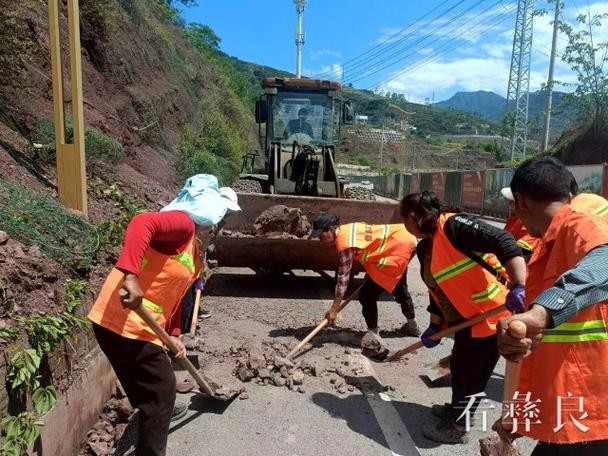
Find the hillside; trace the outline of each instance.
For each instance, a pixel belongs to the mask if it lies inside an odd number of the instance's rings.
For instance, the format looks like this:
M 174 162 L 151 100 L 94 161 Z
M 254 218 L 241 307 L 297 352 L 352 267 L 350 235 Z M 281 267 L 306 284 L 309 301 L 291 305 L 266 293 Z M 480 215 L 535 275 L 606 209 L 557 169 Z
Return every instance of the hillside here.
M 182 24 L 170 0 L 81 0 L 81 34 L 89 213 L 87 219 L 70 213 L 57 202 L 53 114 L 47 2 L 0 0 L 0 185 L 0 350 L 0 375 L 6 388 L 0 389 L 0 415 L 32 424 L 39 416 L 32 408 L 31 398 L 41 384 L 61 395 L 88 370 L 89 357 L 98 349 L 80 316 L 85 314 L 117 256 L 127 222 L 141 210 L 157 210 L 171 200 L 186 177 L 197 172 L 213 172 L 227 185 L 238 173 L 242 155 L 255 145 L 257 137 L 252 111 L 238 79 L 232 77 L 232 62 L 218 51 L 217 44 L 205 28 Z M 74 434 L 98 415 L 100 403 L 92 403 L 71 423 Z M 66 2 L 59 2 L 61 6 L 62 50 L 67 51 Z M 21 361 L 32 357 L 25 383 L 14 380 Z M 70 97 L 66 96 L 66 137 L 72 138 Z M 18 447 L 9 454 L 23 454 L 30 441 L 19 440 Z M 35 439 L 39 428 L 19 428 L 21 433 Z M 7 431 L 4 418 L 0 431 L 4 438 Z
M 474 92 L 458 92 L 449 99 L 444 101 L 438 102 L 434 106 L 445 109 L 456 110 L 471 113 L 493 122 L 501 122 L 505 111 L 506 99 L 496 93 L 487 91 L 476 91 Z M 553 98 L 554 114 L 552 119 L 553 137 L 558 137 L 561 133 L 575 118 L 575 110 L 572 108 L 566 108 L 561 105 L 567 93 L 556 91 Z M 546 104 L 546 97 L 545 93 L 541 91 L 531 92 L 529 96 L 529 117 L 531 121 L 531 128 L 534 130 L 542 126 Z

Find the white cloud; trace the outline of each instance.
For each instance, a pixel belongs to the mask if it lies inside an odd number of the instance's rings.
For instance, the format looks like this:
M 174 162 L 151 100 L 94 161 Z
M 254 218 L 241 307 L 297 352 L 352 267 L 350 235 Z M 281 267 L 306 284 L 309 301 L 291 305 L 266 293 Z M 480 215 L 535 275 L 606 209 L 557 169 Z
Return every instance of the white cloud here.
M 341 58 L 341 53 L 339 52 L 323 48 L 325 49 L 315 50 L 310 52 L 310 59 L 314 61 L 326 56 L 328 56 L 336 58 Z
M 303 69 L 302 72 L 304 76 L 315 78 L 319 76 L 323 79 L 328 79 L 341 80 L 343 73 L 343 68 L 341 63 L 335 63 L 328 65 L 321 65 L 321 67 L 315 70 L 311 69 Z
M 345 70 L 346 82 L 351 77 L 355 84 L 365 88 L 374 88 L 378 90 L 403 93 L 410 99 L 423 100 L 435 96 L 436 100 L 449 97 L 456 91 L 490 90 L 506 97 L 511 58 L 515 18 L 514 10 L 501 24 L 484 33 L 478 32 L 485 27 L 476 27 L 480 19 L 466 16 L 459 17 L 457 22 L 445 23 L 436 33 L 432 30 L 438 23 L 428 24 L 407 42 L 418 39 L 430 34 L 438 41 L 425 40 L 408 50 L 404 44 L 392 47 L 391 51 L 403 49 L 397 58 L 403 58 L 402 62 L 376 73 L 377 69 L 386 68 L 386 64 L 374 64 L 374 58 L 364 66 L 350 70 L 347 64 Z M 547 15 L 535 17 L 530 78 L 530 91 L 536 91 L 546 83 L 553 30 L 553 4 L 538 1 L 536 7 L 547 9 Z M 567 37 L 560 35 L 558 39 L 557 53 L 558 57 L 555 64 L 555 81 L 570 84 L 558 86 L 557 90 L 572 91 L 577 77 L 559 57 L 567 45 Z M 579 10 L 568 2 L 562 14 L 563 19 L 574 25 L 578 14 L 586 14 L 589 10 L 593 14 L 608 13 L 608 1 L 591 3 L 588 8 L 581 0 Z M 608 20 L 601 28 L 594 31 L 595 42 L 608 41 Z M 500 6 L 482 15 L 491 23 L 492 19 L 500 17 L 506 11 Z M 384 29 L 378 41 L 388 40 L 399 29 Z M 405 34 L 401 34 L 389 40 L 396 41 Z M 463 26 L 449 33 L 458 23 Z M 504 4 L 514 5 L 515 1 Z M 377 82 L 382 75 L 382 83 Z

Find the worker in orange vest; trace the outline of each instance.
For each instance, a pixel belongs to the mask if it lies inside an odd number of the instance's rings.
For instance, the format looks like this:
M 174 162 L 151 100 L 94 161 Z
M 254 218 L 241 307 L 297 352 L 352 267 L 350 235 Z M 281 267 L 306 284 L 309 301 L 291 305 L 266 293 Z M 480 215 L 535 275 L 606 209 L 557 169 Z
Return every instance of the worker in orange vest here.
M 375 340 L 382 344 L 378 328 L 378 311 L 377 302 L 381 294 L 385 291 L 393 295 L 400 304 L 402 312 L 407 320 L 400 330 L 402 334 L 417 337 L 420 333 L 415 318 L 414 305 L 407 286 L 407 267 L 415 252 L 416 238 L 408 233 L 402 224 L 392 224 L 372 225 L 362 222 L 340 225 L 338 217 L 328 214 L 323 214 L 314 221 L 311 238 L 319 238 L 323 242 L 334 244 L 339 256 L 339 267 L 333 304 L 325 315 L 330 324 L 334 324 L 337 314 L 337 309 L 341 303 L 348 285 L 354 260 L 360 261 L 367 273 L 363 287 L 359 293 L 358 298 L 362 306 L 362 312 L 369 332 L 363 338 Z
M 571 177 L 570 190 L 571 197 L 570 205 L 573 210 L 588 214 L 600 216 L 608 219 L 608 200 L 599 195 L 591 193 L 578 193 L 578 185 L 574 176 L 568 171 Z M 522 221 L 513 213 L 507 220 L 504 229 L 512 233 L 521 249 L 527 262 L 530 258 L 535 246 L 539 240 L 530 235 Z M 501 195 L 508 200 L 512 213 L 513 211 L 513 196 L 510 187 L 506 187 L 501 190 Z
M 421 337 L 422 342 L 428 349 L 440 343 L 430 338 L 443 328 L 456 325 L 463 321 L 506 304 L 508 309 L 473 326 L 456 332 L 450 363 L 452 379 L 452 399 L 450 404 L 432 406 L 432 414 L 440 418 L 440 423 L 423 426 L 423 435 L 431 440 L 442 443 L 467 443 L 468 436 L 467 418 L 473 415 L 481 400 L 479 393 L 483 392 L 499 358 L 496 336 L 496 324 L 499 318 L 509 315 L 509 311 L 518 312 L 523 310 L 526 267 L 520 250 L 511 234 L 488 224 L 473 215 L 444 210 L 435 194 L 426 192 L 409 194 L 400 203 L 400 213 L 407 230 L 422 240 L 418 243 L 417 254 L 421 264 L 421 275 L 430 292 L 430 324 Z
M 542 156 L 524 163 L 515 171 L 510 188 L 515 213 L 521 219 L 531 235 L 540 239 L 530 261 L 526 286 L 526 312 L 499 321 L 498 335 L 500 351 L 506 358 L 514 361 L 521 360 L 521 374 L 516 401 L 520 400 L 537 410 L 533 418 L 525 426 L 523 416 L 513 416 L 521 425 L 505 433 L 501 426 L 495 425 L 503 437 L 513 439 L 521 434 L 539 440 L 532 456 L 558 455 L 608 455 L 608 396 L 606 392 L 608 372 L 608 270 L 605 263 L 608 256 L 608 220 L 576 211 L 568 204 L 571 198 L 566 167 L 554 157 Z M 527 324 L 527 333 L 523 339 L 514 338 L 508 330 L 508 323 L 515 318 Z
M 174 409 L 176 394 L 176 381 L 169 358 L 160 339 L 133 310 L 142 305 L 171 336 L 174 342 L 180 349 L 175 358 L 185 358 L 186 348 L 178 337 L 181 317 L 179 307 L 181 299 L 197 278 L 201 269 L 198 251 L 197 235 L 219 223 L 227 213 L 240 210 L 235 191 L 226 187 L 219 189 L 216 176 L 196 175 L 189 179 L 177 198 L 159 212 L 142 213 L 134 217 L 128 225 L 120 257 L 107 278 L 88 316 L 92 323 L 94 334 L 103 352 L 107 356 L 133 407 L 139 408 L 139 428 L 136 454 L 150 456 L 165 455 L 170 420 L 186 413 L 187 407 L 183 405 Z

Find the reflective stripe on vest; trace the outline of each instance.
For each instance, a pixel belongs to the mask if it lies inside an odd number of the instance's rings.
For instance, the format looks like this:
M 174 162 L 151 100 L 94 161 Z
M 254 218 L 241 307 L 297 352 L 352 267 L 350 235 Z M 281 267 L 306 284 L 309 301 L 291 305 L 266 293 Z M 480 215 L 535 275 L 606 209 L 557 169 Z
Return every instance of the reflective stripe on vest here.
M 184 252 L 176 255 L 165 255 L 150 248 L 146 252 L 141 264 L 138 280 L 144 295 L 142 305 L 148 310 L 161 327 L 165 327 L 177 309 L 182 298 L 195 279 L 200 266 L 197 255 L 197 242 L 193 236 L 186 246 Z M 97 298 L 88 315 L 89 319 L 95 323 L 124 337 L 151 342 L 162 346 L 162 343 L 156 335 L 136 313 L 124 307 L 120 300 L 119 294 L 125 274 L 113 267 L 106 280 Z
M 452 214 L 442 214 L 438 221 L 438 227 L 433 236 L 433 244 L 431 258 L 430 271 L 436 283 L 462 317 L 468 319 L 497 307 L 503 304 L 508 291 L 498 277 L 504 268 L 493 254 L 475 253 L 480 263 L 468 256 L 452 245 L 444 230 L 445 223 Z M 494 317 L 488 318 L 473 326 L 470 334 L 475 338 L 491 336 L 495 334 L 496 323 L 499 318 L 508 316 L 508 312 L 504 311 Z M 480 265 L 482 261 L 486 263 L 487 267 Z
M 495 283 L 491 283 L 486 290 L 472 295 L 472 298 L 475 303 L 479 303 L 490 300 L 494 299 L 500 292 L 500 287 Z
M 516 243 L 522 248 L 529 251 L 533 251 L 533 246 L 524 240 L 523 239 L 519 239 Z
M 594 211 L 594 214 L 600 216 L 608 215 L 608 204 L 605 204 Z
M 353 258 L 361 263 L 372 280 L 388 292 L 392 292 L 406 270 L 408 264 L 414 253 L 416 245 L 416 240 L 414 236 L 407 232 L 403 224 L 383 224 L 373 225 L 358 222 L 341 226 L 336 237 L 336 248 L 339 252 L 349 248 L 354 248 L 358 249 Z
M 478 266 L 476 262 L 471 259 L 467 257 L 449 266 L 444 268 L 437 272 L 432 275 L 436 281 L 438 285 L 439 284 L 460 274 L 476 266 Z
M 592 320 L 588 321 L 571 323 L 566 322 L 553 329 L 549 329 L 544 331 L 542 342 L 550 343 L 555 342 L 571 343 L 595 341 L 600 340 L 608 340 L 608 332 L 604 320 Z
M 147 299 L 143 298 L 142 301 L 142 305 L 147 309 L 157 314 L 163 314 L 163 308 L 160 306 Z

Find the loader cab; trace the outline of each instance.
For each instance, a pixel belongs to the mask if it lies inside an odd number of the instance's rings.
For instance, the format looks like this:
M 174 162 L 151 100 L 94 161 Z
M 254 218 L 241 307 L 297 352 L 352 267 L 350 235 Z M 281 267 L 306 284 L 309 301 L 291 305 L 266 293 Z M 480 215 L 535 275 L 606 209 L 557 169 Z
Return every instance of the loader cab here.
M 260 141 L 265 151 L 271 142 L 292 143 L 296 141 L 300 144 L 317 146 L 328 145 L 333 145 L 339 138 L 341 124 L 352 124 L 353 114 L 349 103 L 343 102 L 340 98 L 341 85 L 334 81 L 329 81 L 298 79 L 265 78 L 262 82 L 263 93 L 256 104 L 256 121 L 260 126 Z
M 258 158 L 256 165 L 249 168 L 249 172 L 268 175 L 268 192 L 272 193 L 335 196 L 341 195 L 341 189 L 335 169 L 335 144 L 339 138 L 341 124 L 353 124 L 353 111 L 349 104 L 340 98 L 341 86 L 338 82 L 325 80 L 266 78 L 261 81 L 263 92 L 256 104 L 256 121 L 259 125 L 259 138 L 265 156 Z

